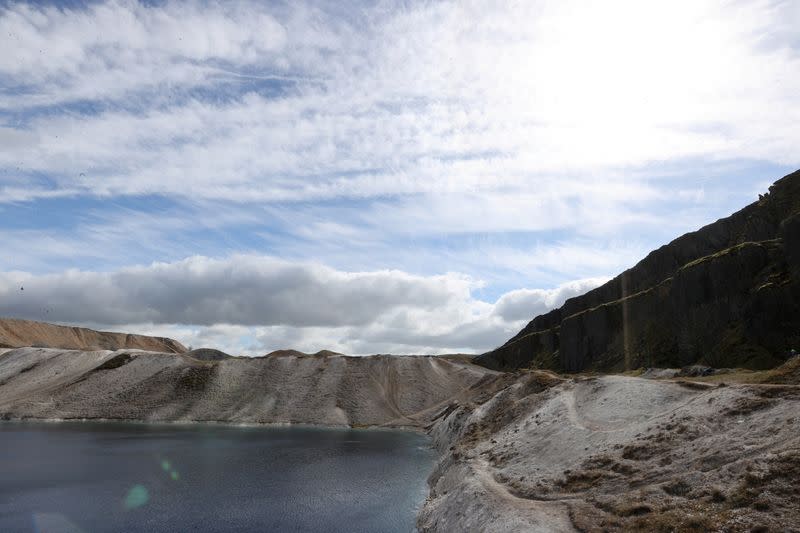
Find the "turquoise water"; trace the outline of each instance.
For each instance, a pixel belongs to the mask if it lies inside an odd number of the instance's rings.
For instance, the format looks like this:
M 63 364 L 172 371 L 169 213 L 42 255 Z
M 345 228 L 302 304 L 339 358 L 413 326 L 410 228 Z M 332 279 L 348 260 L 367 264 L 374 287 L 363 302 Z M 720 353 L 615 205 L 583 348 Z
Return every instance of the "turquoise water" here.
M 163 425 L 77 422 L 51 423 L 0 422 L 0 531 L 54 532 L 149 531 L 214 531 L 413 532 L 416 512 L 427 494 L 426 478 L 433 465 L 433 453 L 425 436 L 401 431 L 294 428 L 258 428 L 211 425 Z

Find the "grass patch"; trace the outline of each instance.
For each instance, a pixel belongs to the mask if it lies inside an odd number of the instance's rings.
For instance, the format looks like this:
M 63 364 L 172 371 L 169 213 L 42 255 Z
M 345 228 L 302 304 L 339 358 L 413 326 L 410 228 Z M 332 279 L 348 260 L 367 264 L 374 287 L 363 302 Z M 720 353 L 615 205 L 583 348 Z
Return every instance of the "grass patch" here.
M 646 516 L 638 517 L 630 523 L 631 527 L 625 529 L 637 531 L 660 533 L 687 532 L 705 532 L 718 530 L 719 522 L 710 516 L 704 513 L 690 514 L 676 510 L 669 511 L 660 513 L 652 513 Z
M 629 460 L 638 461 L 650 459 L 663 452 L 663 449 L 659 446 L 654 445 L 650 443 L 633 443 L 625 446 L 622 451 L 622 457 Z
M 738 368 L 731 372 L 708 376 L 693 378 L 693 381 L 709 383 L 764 384 L 777 384 L 800 385 L 800 356 L 795 356 L 777 367 L 767 370 L 760 370 L 756 371 Z
M 666 493 L 672 496 L 685 497 L 689 494 L 691 490 L 691 486 L 682 479 L 675 479 L 664 485 L 662 485 L 662 489 Z
M 557 483 L 563 489 L 570 492 L 580 492 L 585 491 L 595 486 L 604 480 L 615 476 L 606 470 L 592 469 L 571 471 L 564 471 L 565 478 Z

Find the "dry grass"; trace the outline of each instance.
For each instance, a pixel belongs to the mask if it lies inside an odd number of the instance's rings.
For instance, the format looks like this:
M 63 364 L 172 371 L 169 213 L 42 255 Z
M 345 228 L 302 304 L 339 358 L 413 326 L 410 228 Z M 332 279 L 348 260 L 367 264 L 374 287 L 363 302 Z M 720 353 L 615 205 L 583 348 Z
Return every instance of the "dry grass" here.
M 700 504 L 696 502 L 685 502 L 680 505 L 661 504 L 657 506 L 651 502 L 623 497 L 609 500 L 593 501 L 593 505 L 583 502 L 576 502 L 570 506 L 570 517 L 574 526 L 580 531 L 593 532 L 625 531 L 638 532 L 661 532 L 665 533 L 725 531 L 724 527 L 729 518 L 729 511 L 719 507 Z
M 800 355 L 787 361 L 783 364 L 773 369 L 757 371 L 742 369 L 736 369 L 731 372 L 708 376 L 692 378 L 692 381 L 707 383 L 766 384 L 777 384 L 800 385 Z
M 564 471 L 565 478 L 558 482 L 558 486 L 568 492 L 582 492 L 594 487 L 603 480 L 615 476 L 607 470 L 595 469 L 584 469 L 576 471 Z
M 686 497 L 691 491 L 691 487 L 685 480 L 681 479 L 675 479 L 661 486 L 663 491 L 669 495 L 673 496 L 682 497 Z
M 711 514 L 701 512 L 695 513 L 688 513 L 684 511 L 675 509 L 659 513 L 654 513 L 636 518 L 629 523 L 625 529 L 631 531 L 636 531 L 660 533 L 687 532 L 705 532 L 718 530 L 720 527 L 720 522 Z
M 734 403 L 734 405 L 724 410 L 723 413 L 729 416 L 737 416 L 748 415 L 756 411 L 766 409 L 775 404 L 776 401 L 757 396 L 747 397 L 738 398 Z
M 625 446 L 622 451 L 622 458 L 635 461 L 648 460 L 664 452 L 664 448 L 651 442 L 636 442 Z

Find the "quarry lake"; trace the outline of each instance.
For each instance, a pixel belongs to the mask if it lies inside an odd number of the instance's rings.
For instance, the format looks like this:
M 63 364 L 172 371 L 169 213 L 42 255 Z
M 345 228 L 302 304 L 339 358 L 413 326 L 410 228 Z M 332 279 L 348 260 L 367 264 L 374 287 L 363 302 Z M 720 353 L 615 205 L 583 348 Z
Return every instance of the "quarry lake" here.
M 1 422 L 0 427 L 0 531 L 71 532 L 130 531 L 360 531 L 413 532 L 416 512 L 427 494 L 426 479 L 433 467 L 434 454 L 425 435 L 401 431 L 258 427 L 97 422 L 69 422 L 57 423 Z

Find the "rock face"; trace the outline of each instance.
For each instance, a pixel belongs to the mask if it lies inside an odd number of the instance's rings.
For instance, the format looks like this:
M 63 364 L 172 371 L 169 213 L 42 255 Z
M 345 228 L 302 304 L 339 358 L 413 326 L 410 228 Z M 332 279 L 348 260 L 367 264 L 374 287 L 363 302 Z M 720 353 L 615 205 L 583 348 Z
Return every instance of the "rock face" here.
M 521 331 L 501 347 L 476 358 L 475 362 L 489 368 L 507 370 L 530 366 L 572 372 L 588 370 L 616 371 L 642 367 L 679 367 L 699 363 L 715 366 L 759 368 L 773 367 L 785 360 L 789 349 L 800 346 L 800 170 L 780 179 L 756 202 L 728 217 L 681 237 L 651 253 L 636 265 L 605 284 L 581 296 L 567 300 L 562 307 L 535 318 Z
M 110 332 L 102 332 L 80 327 L 61 326 L 47 323 L 9 318 L 0 318 L 0 348 L 34 347 L 44 347 L 77 350 L 103 350 L 136 349 L 159 352 L 182 353 L 188 351 L 181 343 L 169 338 Z
M 352 357 L 337 355 L 274 355 L 257 358 L 222 357 L 202 360 L 184 354 L 147 352 L 131 350 L 74 351 L 40 348 L 19 348 L 0 352 L 0 418 L 111 419 L 159 421 L 212 421 L 242 423 L 298 423 L 340 426 L 378 426 L 425 427 L 453 402 L 461 401 L 470 390 L 496 378 L 499 374 L 467 362 L 422 356 L 386 356 Z

